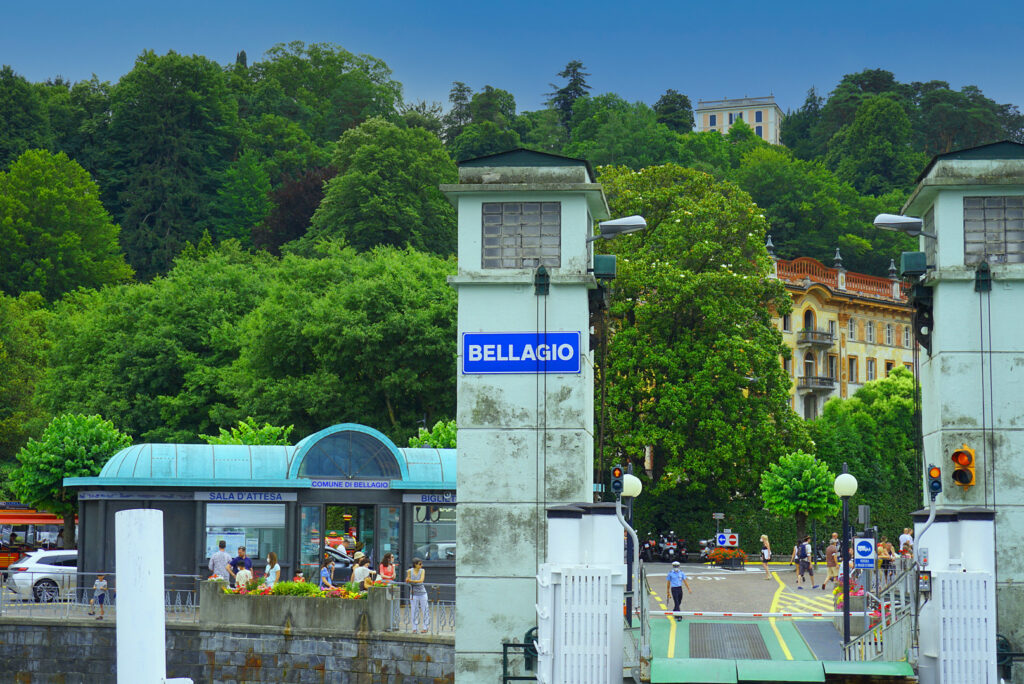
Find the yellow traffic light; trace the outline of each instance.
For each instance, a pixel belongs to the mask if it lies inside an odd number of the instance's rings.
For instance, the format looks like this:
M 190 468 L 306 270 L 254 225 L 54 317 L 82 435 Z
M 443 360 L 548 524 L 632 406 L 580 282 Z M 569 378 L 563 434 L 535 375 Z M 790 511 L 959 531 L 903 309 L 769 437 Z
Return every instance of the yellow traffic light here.
M 933 465 L 929 465 L 927 472 L 928 478 L 928 492 L 933 500 L 942 491 L 941 472 L 940 467 Z
M 953 452 L 951 457 L 954 467 L 952 478 L 955 484 L 959 486 L 966 487 L 975 485 L 975 451 L 964 443 L 961 447 Z

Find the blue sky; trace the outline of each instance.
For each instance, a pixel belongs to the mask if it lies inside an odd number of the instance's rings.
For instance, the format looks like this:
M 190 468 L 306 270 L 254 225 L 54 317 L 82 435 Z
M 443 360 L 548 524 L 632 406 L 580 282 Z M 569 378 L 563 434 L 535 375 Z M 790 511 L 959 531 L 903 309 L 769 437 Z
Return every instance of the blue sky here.
M 161 2 L 114 1 L 49 3 L 0 0 L 0 62 L 36 82 L 59 74 L 73 81 L 96 75 L 112 82 L 131 69 L 135 58 L 143 49 L 201 54 L 225 64 L 244 48 L 252 63 L 271 45 L 294 40 L 336 43 L 353 52 L 370 54 L 385 61 L 405 88 L 406 100 L 445 101 L 452 81 L 459 80 L 478 90 L 487 84 L 513 92 L 520 110 L 541 108 L 557 72 L 572 58 L 583 61 L 594 93 L 615 92 L 629 100 L 653 103 L 669 87 L 698 100 L 774 94 L 782 109 L 797 108 L 812 85 L 825 95 L 844 74 L 868 68 L 886 68 L 901 81 L 944 79 L 955 88 L 974 83 L 996 102 L 1024 105 L 1021 47 L 1024 3 L 996 0 L 982 3 L 861 0 L 857 2 L 655 2 L 554 1 L 448 2 L 313 0 L 286 2 L 220 0 Z

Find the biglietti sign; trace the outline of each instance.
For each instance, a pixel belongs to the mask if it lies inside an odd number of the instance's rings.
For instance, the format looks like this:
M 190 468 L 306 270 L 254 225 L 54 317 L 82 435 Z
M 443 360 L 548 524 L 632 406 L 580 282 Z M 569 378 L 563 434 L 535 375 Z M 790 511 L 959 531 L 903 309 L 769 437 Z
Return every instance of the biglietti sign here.
M 581 333 L 574 332 L 463 333 L 462 342 L 463 374 L 560 374 L 579 373 L 581 369 Z

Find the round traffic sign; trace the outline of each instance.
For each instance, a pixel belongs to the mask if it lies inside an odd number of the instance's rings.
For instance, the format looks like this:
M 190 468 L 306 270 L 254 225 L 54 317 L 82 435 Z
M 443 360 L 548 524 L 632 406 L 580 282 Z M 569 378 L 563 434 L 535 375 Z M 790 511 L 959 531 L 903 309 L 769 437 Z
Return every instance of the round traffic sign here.
M 873 547 L 872 543 L 868 540 L 860 540 L 857 544 L 855 548 L 856 553 L 858 556 L 869 557 L 872 555 Z
M 738 534 L 729 534 L 727 540 L 727 546 L 734 547 L 738 546 Z
M 726 546 L 727 540 L 727 535 L 723 533 L 719 533 L 717 536 L 717 546 Z

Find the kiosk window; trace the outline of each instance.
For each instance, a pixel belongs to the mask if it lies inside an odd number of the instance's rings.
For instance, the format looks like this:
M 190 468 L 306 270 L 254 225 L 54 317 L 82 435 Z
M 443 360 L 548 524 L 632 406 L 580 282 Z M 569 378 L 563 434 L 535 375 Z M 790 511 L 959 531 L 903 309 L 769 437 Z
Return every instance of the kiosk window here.
M 210 557 L 218 550 L 218 542 L 223 539 L 226 543 L 226 551 L 233 556 L 237 554 L 237 549 L 244 545 L 247 555 L 255 561 L 271 551 L 275 551 L 280 555 L 284 547 L 285 515 L 285 504 L 206 504 L 206 558 Z
M 455 560 L 456 554 L 456 513 L 454 507 L 436 506 L 414 506 L 413 537 L 413 547 L 415 555 L 424 560 Z
M 300 530 L 300 548 L 299 569 L 304 575 L 306 579 L 312 581 L 310 578 L 316 578 L 320 559 L 321 529 L 321 506 L 302 506 L 300 514 L 301 519 Z

